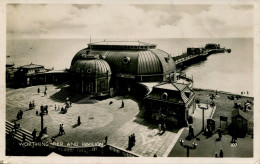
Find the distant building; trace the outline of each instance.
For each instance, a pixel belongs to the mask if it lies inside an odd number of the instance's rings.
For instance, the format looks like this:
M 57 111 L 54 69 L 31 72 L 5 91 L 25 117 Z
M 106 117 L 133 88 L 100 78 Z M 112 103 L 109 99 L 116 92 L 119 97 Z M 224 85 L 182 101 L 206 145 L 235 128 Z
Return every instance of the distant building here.
M 207 43 L 209 44 L 206 44 L 205 48 L 206 50 L 215 49 L 220 49 L 220 44 L 211 43 Z
M 14 80 L 14 74 L 17 70 L 18 69 L 14 67 L 14 63 L 12 64 L 6 64 L 6 83 L 8 83 L 8 84 L 13 82 Z
M 144 101 L 145 105 L 144 105 L 146 117 L 150 118 L 151 119 L 160 123 L 164 121 L 167 125 L 167 127 L 172 127 L 172 128 L 184 125 L 187 125 L 187 121 L 189 117 L 189 116 L 193 114 L 195 109 L 195 94 L 192 90 L 192 89 L 187 86 L 189 85 L 179 83 L 171 82 L 161 82 L 153 87 L 151 91 L 144 99 Z
M 20 66 L 17 71 L 16 73 L 15 71 L 15 81 L 21 86 L 29 86 L 38 84 L 45 80 L 44 77 L 35 77 L 40 73 L 44 73 L 48 71 L 43 67 L 45 66 L 33 64 L 32 63 L 28 65 Z
M 40 65 L 33 64 L 31 63 L 32 64 L 21 66 L 20 66 L 16 72 L 14 74 L 14 80 L 18 86 L 22 86 L 25 87 L 35 85 L 45 84 L 52 83 L 61 83 L 66 81 L 67 79 L 68 81 L 68 72 L 64 70 L 65 71 L 51 71 L 44 68 L 44 66 Z
M 198 55 L 203 53 L 204 52 L 204 48 L 193 48 L 189 47 L 188 49 L 187 47 L 187 55 Z

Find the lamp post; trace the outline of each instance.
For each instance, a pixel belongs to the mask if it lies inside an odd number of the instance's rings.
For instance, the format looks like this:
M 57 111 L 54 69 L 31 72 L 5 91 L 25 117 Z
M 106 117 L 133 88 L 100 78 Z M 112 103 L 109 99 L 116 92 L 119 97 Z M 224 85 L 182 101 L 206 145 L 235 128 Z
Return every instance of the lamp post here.
M 186 145 L 184 145 L 184 140 L 180 139 L 179 141 L 181 146 L 185 148 L 186 148 L 187 152 L 187 157 L 189 157 L 189 151 L 192 150 L 196 149 L 197 145 L 198 144 L 194 141 L 192 144 L 192 146 Z
M 197 106 L 201 109 L 202 109 L 202 131 L 204 131 L 204 110 L 207 109 L 208 109 L 208 104 L 207 107 L 203 107 L 200 105 Z

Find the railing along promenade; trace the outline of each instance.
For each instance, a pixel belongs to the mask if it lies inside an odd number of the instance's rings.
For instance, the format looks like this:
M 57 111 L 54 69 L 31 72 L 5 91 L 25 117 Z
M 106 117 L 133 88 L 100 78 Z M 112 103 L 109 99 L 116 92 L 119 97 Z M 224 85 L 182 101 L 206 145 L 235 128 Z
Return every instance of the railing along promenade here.
M 105 156 L 109 156 L 112 152 L 115 156 L 134 157 L 140 157 L 140 155 L 134 153 L 110 144 L 105 145 L 101 144 L 97 146 L 70 146 L 63 146 L 57 145 L 53 143 L 45 143 L 41 145 L 48 145 L 48 147 L 51 151 L 69 154 L 73 154 L 82 153 L 85 155 L 91 155 L 96 152 L 96 155 Z M 21 127 L 17 128 L 15 133 L 14 124 L 14 123 L 7 121 L 6 122 L 6 134 L 10 137 L 15 140 L 19 143 L 25 143 L 23 142 L 29 143 L 33 143 L 37 144 L 33 141 L 33 137 L 31 132 Z M 26 136 L 24 141 L 24 138 L 23 140 L 24 135 Z

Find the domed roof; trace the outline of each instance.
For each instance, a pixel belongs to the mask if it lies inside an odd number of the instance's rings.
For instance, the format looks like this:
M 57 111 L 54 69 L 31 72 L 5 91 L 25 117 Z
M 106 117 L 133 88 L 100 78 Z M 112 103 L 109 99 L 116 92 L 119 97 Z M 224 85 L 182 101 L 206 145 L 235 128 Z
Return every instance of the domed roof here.
M 114 73 L 126 73 L 136 75 L 140 75 L 163 74 L 169 74 L 175 70 L 176 69 L 175 64 L 173 60 L 168 53 L 158 49 L 135 50 L 111 50 L 91 49 L 91 54 L 96 54 L 96 55 L 104 57 L 104 60 L 106 60 L 110 66 Z M 74 57 L 72 61 L 72 64 L 79 60 L 83 60 L 90 53 L 90 49 L 86 48 L 78 52 Z
M 105 61 L 101 59 L 87 59 L 83 60 L 78 60 L 74 62 L 71 66 L 71 71 L 77 74 L 81 74 L 83 73 L 88 76 L 88 75 L 92 76 L 103 77 L 107 76 L 107 73 L 110 77 L 111 73 L 111 70 L 109 64 Z

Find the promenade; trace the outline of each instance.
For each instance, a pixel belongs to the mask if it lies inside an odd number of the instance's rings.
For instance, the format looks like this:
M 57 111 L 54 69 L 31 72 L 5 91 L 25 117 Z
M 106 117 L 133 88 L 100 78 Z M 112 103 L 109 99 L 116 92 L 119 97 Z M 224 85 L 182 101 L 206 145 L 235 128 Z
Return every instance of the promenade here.
M 180 145 L 179 140 L 181 139 L 185 141 L 184 144 L 191 146 L 194 141 L 198 144 L 197 148 L 193 150 L 190 150 L 189 155 L 191 157 L 215 157 L 216 151 L 219 156 L 220 148 L 222 148 L 224 153 L 224 157 L 235 157 L 248 158 L 253 157 L 253 145 L 254 141 L 252 135 L 248 135 L 244 138 L 238 138 L 236 142 L 238 143 L 235 146 L 230 143 L 232 138 L 229 134 L 222 134 L 222 139 L 218 142 L 218 133 L 216 132 L 210 137 L 205 136 L 201 131 L 202 129 L 202 110 L 198 108 L 193 115 L 193 123 L 195 138 L 191 140 L 185 140 L 189 132 L 187 128 L 183 128 L 183 130 L 181 134 L 177 140 L 177 142 L 167 157 L 187 157 L 187 150 Z M 234 102 L 238 102 L 242 103 L 242 104 L 248 100 L 253 101 L 252 97 L 243 96 L 238 100 L 231 100 L 226 97 L 233 94 L 230 93 L 219 93 L 214 100 L 215 104 L 216 104 L 216 108 L 212 114 L 212 110 L 205 110 L 205 120 L 212 117 L 216 122 L 216 130 L 220 125 L 219 116 L 224 116 L 228 118 L 228 124 L 232 123 L 231 122 L 231 112 L 234 108 Z M 212 90 L 196 90 L 196 97 L 202 102 L 211 102 L 209 94 L 213 94 L 216 92 Z M 245 112 L 249 119 L 248 122 L 249 129 L 253 129 L 253 110 Z M 226 128 L 225 127 L 225 123 L 222 123 L 222 129 Z M 206 126 L 206 120 L 205 123 Z
M 73 103 L 66 114 L 62 114 L 54 108 L 55 104 L 60 107 L 65 106 L 63 102 L 59 102 L 51 98 L 49 98 L 61 89 L 51 85 L 47 85 L 47 96 L 44 96 L 43 92 L 45 85 L 43 86 L 39 86 L 41 92 L 37 93 L 38 86 L 16 89 L 8 89 L 6 95 L 6 118 L 8 121 L 20 123 L 22 127 L 30 131 L 37 130 L 37 135 L 39 134 L 40 128 L 40 116 L 36 116 L 36 111 L 40 112 L 40 105 L 48 105 L 48 115 L 44 115 L 44 127 L 47 127 L 47 134 L 50 139 L 54 136 L 56 145 L 65 146 L 82 146 L 92 144 L 104 143 L 106 135 L 108 138 L 108 144 L 118 147 L 122 149 L 127 149 L 128 145 L 128 136 L 135 133 L 136 142 L 131 151 L 141 156 L 154 156 L 155 153 L 158 157 L 170 152 L 168 151 L 174 146 L 171 144 L 177 133 L 167 131 L 162 135 L 158 135 L 157 127 L 148 123 L 141 117 L 138 116 L 142 114 L 136 101 L 135 101 L 130 97 L 121 97 L 119 96 L 98 101 L 88 101 L 87 98 L 81 100 L 77 102 Z M 63 124 L 66 135 L 58 136 L 60 123 Z M 23 110 L 23 118 L 20 120 L 16 120 L 16 115 L 19 110 Z M 35 109 L 29 110 L 29 102 L 34 100 L 36 107 Z M 77 119 L 79 115 L 81 119 L 81 125 L 77 126 Z M 123 99 L 124 103 L 124 108 L 120 108 Z M 108 104 L 112 101 L 111 105 Z M 173 146 L 170 149 L 169 146 Z
M 23 128 L 32 131 L 36 129 L 38 135 L 40 130 L 40 116 L 36 116 L 36 111 L 40 111 L 40 105 L 48 105 L 48 115 L 44 115 L 44 127 L 47 127 L 47 133 L 49 138 L 54 137 L 56 145 L 79 147 L 89 144 L 104 143 L 106 135 L 108 138 L 108 144 L 126 150 L 128 146 L 128 136 L 135 134 L 136 143 L 130 152 L 146 157 L 153 157 L 155 153 L 159 157 L 186 157 L 186 149 L 180 146 L 179 140 L 183 139 L 187 145 L 191 145 L 195 141 L 198 145 L 195 150 L 190 150 L 190 157 L 214 157 L 216 152 L 219 154 L 220 147 L 224 152 L 224 157 L 253 157 L 253 139 L 251 134 L 243 138 L 238 138 L 236 148 L 230 144 L 231 136 L 227 134 L 223 134 L 221 141 L 217 141 L 218 135 L 216 132 L 209 138 L 200 133 L 202 128 L 202 111 L 196 104 L 196 109 L 193 115 L 193 125 L 196 138 L 190 141 L 186 140 L 188 133 L 187 127 L 175 132 L 167 131 L 162 135 L 158 135 L 158 127 L 147 122 L 143 119 L 141 110 L 136 100 L 128 96 L 123 97 L 119 96 L 102 100 L 91 101 L 87 98 L 80 99 L 78 102 L 73 103 L 66 114 L 62 114 L 54 109 L 55 104 L 60 107 L 65 106 L 64 102 L 58 101 L 52 98 L 52 95 L 57 94 L 60 89 L 48 84 L 47 97 L 42 93 L 37 93 L 38 86 L 16 89 L 7 89 L 6 95 L 6 117 L 7 121 L 20 123 Z M 215 100 L 216 108 L 210 108 L 204 111 L 205 127 L 207 118 L 213 118 L 216 122 L 216 128 L 220 126 L 219 116 L 224 116 L 228 117 L 228 123 L 231 123 L 231 112 L 234 108 L 234 103 L 237 100 L 230 100 L 226 97 L 230 95 L 226 93 L 219 93 Z M 205 90 L 196 90 L 196 97 L 204 104 L 211 101 L 209 95 L 215 91 Z M 253 110 L 245 112 L 249 118 L 249 128 L 253 129 Z M 237 102 L 243 103 L 248 100 L 253 101 L 251 97 L 242 96 Z M 65 135 L 58 136 L 60 123 L 64 125 Z M 29 102 L 35 100 L 36 109 L 28 110 L 28 106 Z M 22 120 L 16 120 L 16 115 L 19 110 L 24 112 Z M 77 119 L 79 115 L 81 118 L 81 125 L 77 127 Z M 45 85 L 38 87 L 43 91 Z M 121 108 L 122 99 L 125 107 Z

